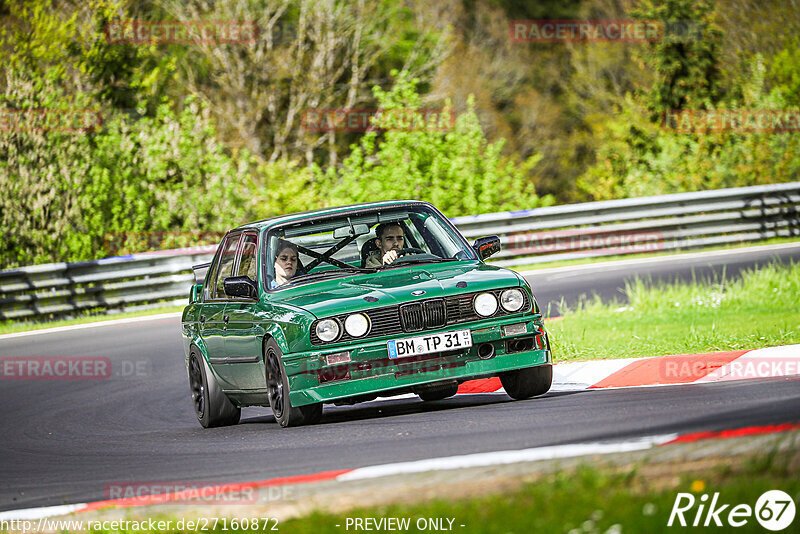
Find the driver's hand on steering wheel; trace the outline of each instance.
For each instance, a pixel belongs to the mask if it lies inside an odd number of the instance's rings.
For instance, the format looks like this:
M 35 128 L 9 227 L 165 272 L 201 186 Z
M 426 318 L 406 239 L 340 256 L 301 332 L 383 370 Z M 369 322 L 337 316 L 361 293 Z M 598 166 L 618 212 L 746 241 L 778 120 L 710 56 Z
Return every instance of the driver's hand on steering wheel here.
M 391 249 L 383 255 L 382 264 L 386 265 L 390 264 L 398 258 L 398 254 L 396 249 Z

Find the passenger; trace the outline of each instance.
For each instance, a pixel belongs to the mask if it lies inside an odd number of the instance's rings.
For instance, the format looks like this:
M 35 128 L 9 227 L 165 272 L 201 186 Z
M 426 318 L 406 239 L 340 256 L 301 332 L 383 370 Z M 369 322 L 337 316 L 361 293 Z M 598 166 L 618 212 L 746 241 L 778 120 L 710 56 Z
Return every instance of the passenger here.
M 280 287 L 297 274 L 299 258 L 299 254 L 297 245 L 289 241 L 279 238 L 276 247 L 277 252 L 274 265 L 275 273 L 275 279 L 270 282 L 270 289 Z
M 366 259 L 365 267 L 377 267 L 394 262 L 398 256 L 397 252 L 405 247 L 404 231 L 398 222 L 379 224 L 376 228 L 376 238 L 374 242 L 378 249 L 371 252 Z

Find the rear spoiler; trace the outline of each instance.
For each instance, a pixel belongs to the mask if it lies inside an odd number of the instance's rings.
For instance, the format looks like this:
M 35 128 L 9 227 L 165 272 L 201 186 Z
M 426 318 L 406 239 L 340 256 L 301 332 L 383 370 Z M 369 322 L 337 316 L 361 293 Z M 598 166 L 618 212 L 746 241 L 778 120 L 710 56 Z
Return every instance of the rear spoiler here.
M 211 264 L 211 262 L 195 265 L 192 267 L 195 279 L 195 284 L 203 284 L 206 276 L 207 271 Z

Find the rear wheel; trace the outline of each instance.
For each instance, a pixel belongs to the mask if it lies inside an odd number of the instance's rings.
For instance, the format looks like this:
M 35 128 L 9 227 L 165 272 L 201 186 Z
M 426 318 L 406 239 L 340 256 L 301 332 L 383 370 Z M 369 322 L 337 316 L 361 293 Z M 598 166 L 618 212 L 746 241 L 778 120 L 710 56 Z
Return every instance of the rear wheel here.
M 305 424 L 315 424 L 320 420 L 322 413 L 322 404 L 318 403 L 299 407 L 293 407 L 290 402 L 288 381 L 282 359 L 282 353 L 276 342 L 271 339 L 267 342 L 265 349 L 266 380 L 269 402 L 275 418 L 281 427 L 297 426 Z
M 416 390 L 415 393 L 424 401 L 435 401 L 444 399 L 456 395 L 458 388 L 458 383 L 454 381 L 440 384 L 434 384 L 427 387 Z
M 193 350 L 190 354 L 188 369 L 190 387 L 195 413 L 201 425 L 205 428 L 234 425 L 240 421 L 241 409 L 233 404 L 224 393 L 217 383 L 200 354 Z
M 542 395 L 548 392 L 552 384 L 552 366 L 551 364 L 505 372 L 500 374 L 500 380 L 507 394 L 514 399 L 519 400 L 529 398 L 535 396 Z

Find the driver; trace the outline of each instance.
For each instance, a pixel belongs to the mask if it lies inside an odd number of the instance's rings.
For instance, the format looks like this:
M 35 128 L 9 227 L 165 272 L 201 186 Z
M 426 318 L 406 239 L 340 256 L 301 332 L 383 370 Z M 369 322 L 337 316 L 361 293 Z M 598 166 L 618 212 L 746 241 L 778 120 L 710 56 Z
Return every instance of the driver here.
M 379 267 L 385 264 L 390 264 L 396 260 L 398 256 L 397 252 L 403 248 L 405 242 L 403 230 L 399 223 L 395 222 L 379 224 L 376 228 L 376 238 L 374 241 L 378 249 L 371 252 L 366 259 L 365 267 Z
M 299 258 L 298 248 L 295 243 L 279 238 L 276 247 L 277 252 L 274 265 L 275 273 L 275 279 L 270 282 L 270 289 L 277 288 L 284 284 L 297 273 Z

